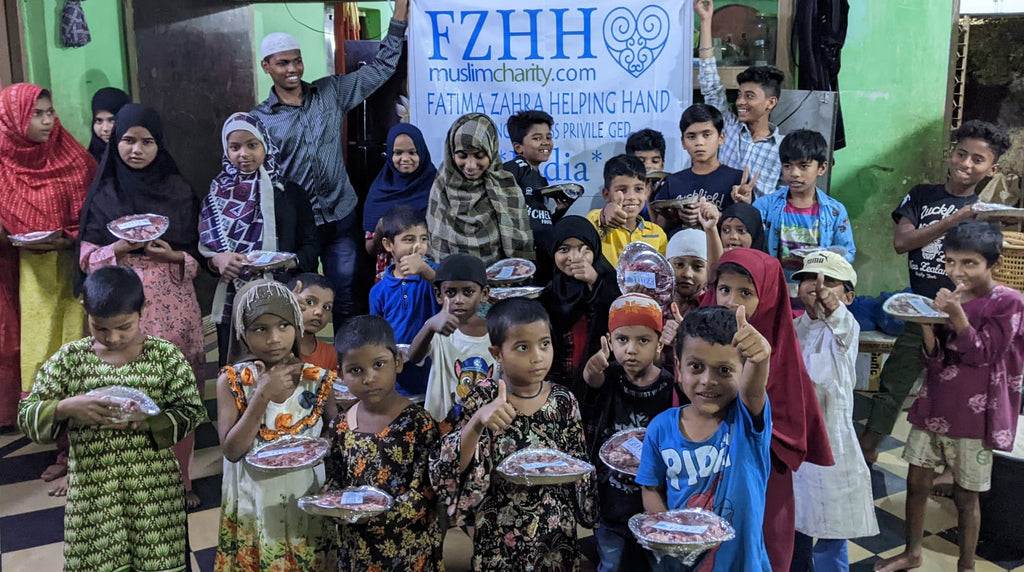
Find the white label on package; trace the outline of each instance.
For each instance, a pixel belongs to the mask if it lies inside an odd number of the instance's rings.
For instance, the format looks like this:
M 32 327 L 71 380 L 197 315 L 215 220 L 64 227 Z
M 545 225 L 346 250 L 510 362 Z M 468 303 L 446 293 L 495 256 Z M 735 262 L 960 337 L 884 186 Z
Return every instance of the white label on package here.
M 362 492 L 342 492 L 341 503 L 343 505 L 347 505 L 362 504 L 364 501 L 364 496 Z
M 300 452 L 305 449 L 302 447 L 292 447 L 281 449 L 268 451 L 257 453 L 257 458 L 261 459 L 273 457 L 295 452 Z
M 916 298 L 912 298 L 907 301 L 917 310 L 917 311 L 924 315 L 936 315 L 936 310 L 923 300 Z
M 509 265 L 501 268 L 500 272 L 496 275 L 496 279 L 502 280 L 503 279 L 511 279 L 514 275 L 515 269 L 515 265 Z
M 557 461 L 555 462 L 544 462 L 526 463 L 522 465 L 522 469 L 528 471 L 554 467 L 561 467 L 568 466 L 567 462 L 561 461 Z
M 705 525 L 687 525 L 669 522 L 660 522 L 652 526 L 654 529 L 672 532 L 681 532 L 689 534 L 699 535 L 704 534 L 709 527 Z
M 118 224 L 117 227 L 118 229 L 123 231 L 145 226 L 152 224 L 149 218 L 143 218 Z
M 656 289 L 656 278 L 655 274 L 651 272 L 635 271 L 628 271 L 624 273 L 625 281 L 625 285 L 627 288 L 633 286 L 640 286 L 645 288 Z
M 625 450 L 638 459 L 640 459 L 643 447 L 643 442 L 636 437 L 632 437 L 622 444 L 622 445 Z
M 265 253 L 258 257 L 252 264 L 255 265 L 266 265 L 272 263 L 276 255 L 275 253 Z

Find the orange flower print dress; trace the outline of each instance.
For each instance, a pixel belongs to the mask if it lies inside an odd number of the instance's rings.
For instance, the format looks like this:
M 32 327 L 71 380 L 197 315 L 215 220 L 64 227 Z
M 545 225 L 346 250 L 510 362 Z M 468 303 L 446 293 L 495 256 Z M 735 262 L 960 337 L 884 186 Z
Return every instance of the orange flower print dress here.
M 225 459 L 222 486 L 222 504 L 215 568 L 216 572 L 254 572 L 259 571 L 292 572 L 324 571 L 328 569 L 329 541 L 323 534 L 323 520 L 305 513 L 298 508 L 297 498 L 316 493 L 325 482 L 324 465 L 273 475 L 268 475 L 252 469 L 245 461 L 231 462 Z M 335 377 L 332 373 L 306 363 L 299 384 L 294 393 L 283 403 L 269 402 L 253 447 L 257 447 L 286 435 L 320 436 L 324 425 L 322 414 Z M 244 411 L 255 387 L 255 370 L 251 363 L 225 367 L 221 374 L 226 376 L 240 413 Z

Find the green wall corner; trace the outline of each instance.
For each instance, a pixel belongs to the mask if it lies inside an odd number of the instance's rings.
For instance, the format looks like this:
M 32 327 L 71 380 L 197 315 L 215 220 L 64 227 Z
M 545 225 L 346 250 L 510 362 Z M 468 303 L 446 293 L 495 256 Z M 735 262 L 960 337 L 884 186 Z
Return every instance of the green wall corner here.
M 111 86 L 127 90 L 127 68 L 123 38 L 123 17 L 119 0 L 91 0 L 82 4 L 92 39 L 89 44 L 81 48 L 64 48 L 59 44 L 60 18 L 64 0 L 20 0 L 25 24 L 26 49 L 28 61 L 27 77 L 29 81 L 49 90 L 54 94 L 54 103 L 63 124 L 84 146 L 88 144 L 91 131 L 91 99 L 94 92 L 103 87 Z
M 908 285 L 907 257 L 895 254 L 892 244 L 894 225 L 890 214 L 915 184 L 945 181 L 944 154 L 947 144 L 944 117 L 947 104 L 947 77 L 952 26 L 953 0 L 901 0 L 889 2 L 851 2 L 848 31 L 839 79 L 841 101 L 845 123 L 847 147 L 836 152 L 832 184 L 832 194 L 847 207 L 851 218 L 857 250 L 858 294 L 874 295 L 883 290 L 900 290 Z
M 319 2 L 312 3 L 263 3 L 253 4 L 254 38 L 254 70 L 257 80 L 257 88 L 256 101 L 262 101 L 267 98 L 273 82 L 260 66 L 260 43 L 267 34 L 278 32 L 289 33 L 298 39 L 302 48 L 302 56 L 305 67 L 303 81 L 311 82 L 327 75 L 327 54 L 324 29 L 324 4 Z

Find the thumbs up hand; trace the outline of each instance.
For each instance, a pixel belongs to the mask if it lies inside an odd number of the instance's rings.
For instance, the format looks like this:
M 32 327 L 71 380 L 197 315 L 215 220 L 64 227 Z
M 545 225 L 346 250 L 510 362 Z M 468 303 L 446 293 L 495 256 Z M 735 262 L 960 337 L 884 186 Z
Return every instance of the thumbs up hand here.
M 745 307 L 740 305 L 736 310 L 737 330 L 732 343 L 747 361 L 757 364 L 767 361 L 771 354 L 771 347 L 767 340 L 747 321 Z
M 441 311 L 429 319 L 426 324 L 431 330 L 438 334 L 449 336 L 458 328 L 460 323 L 458 317 L 450 312 L 451 299 L 445 297 Z
M 957 331 L 961 331 L 965 330 L 970 326 L 962 305 L 964 297 L 969 293 L 969 287 L 961 281 L 953 292 L 945 288 L 940 289 L 934 300 L 933 305 L 936 309 L 946 313 L 950 316 L 949 321 Z
M 676 302 L 671 303 L 671 310 L 673 318 L 664 323 L 662 334 L 659 342 L 664 346 L 669 346 L 673 344 L 677 334 L 678 328 L 682 321 L 683 317 Z
M 397 263 L 397 269 L 401 278 L 413 275 L 419 275 L 423 276 L 430 268 L 427 264 L 421 253 L 421 243 L 417 243 L 410 254 L 403 256 Z
M 596 353 L 587 361 L 584 372 L 584 376 L 590 376 L 603 375 L 604 371 L 608 368 L 611 356 L 610 344 L 609 339 L 610 334 L 600 337 L 601 349 Z
M 823 274 L 819 272 L 815 284 L 815 289 L 817 301 L 823 311 L 823 317 L 829 317 L 840 307 L 841 301 L 837 294 L 830 288 L 825 287 Z
M 478 426 L 487 428 L 494 432 L 499 432 L 504 430 L 512 423 L 516 416 L 515 409 L 508 400 L 508 392 L 506 383 L 504 379 L 498 379 L 498 394 L 496 398 L 488 404 L 480 409 L 475 415 Z

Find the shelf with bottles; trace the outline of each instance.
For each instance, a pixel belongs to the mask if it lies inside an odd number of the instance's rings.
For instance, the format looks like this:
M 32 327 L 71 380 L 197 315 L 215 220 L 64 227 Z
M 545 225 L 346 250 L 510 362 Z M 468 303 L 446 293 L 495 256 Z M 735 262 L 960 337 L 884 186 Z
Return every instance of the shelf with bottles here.
M 787 84 L 792 85 L 793 71 L 790 59 L 790 41 L 795 0 L 716 0 L 714 17 L 712 25 L 712 43 L 723 85 L 730 89 L 737 89 L 736 76 L 751 65 L 773 65 L 782 69 L 787 78 Z M 698 58 L 697 41 L 695 32 L 694 58 Z M 699 31 L 699 21 L 695 20 L 695 29 Z

